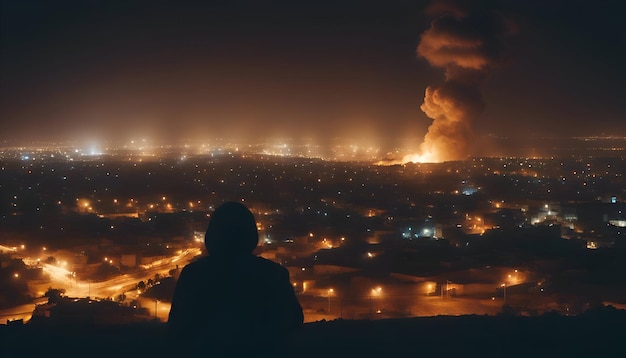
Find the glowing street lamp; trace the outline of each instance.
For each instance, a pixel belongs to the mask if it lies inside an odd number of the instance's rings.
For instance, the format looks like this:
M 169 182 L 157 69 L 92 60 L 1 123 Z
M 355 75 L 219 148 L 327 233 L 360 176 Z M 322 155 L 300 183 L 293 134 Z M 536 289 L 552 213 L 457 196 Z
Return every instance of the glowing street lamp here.
M 503 287 L 503 296 L 504 304 L 506 304 L 506 287 L 507 287 L 505 283 L 503 283 L 502 282 L 501 287 Z
M 329 288 L 328 291 L 328 314 L 332 313 L 331 312 L 331 294 L 335 291 L 331 288 Z
M 382 291 L 382 289 L 379 285 L 378 287 L 372 289 L 370 293 L 370 298 L 370 317 L 374 317 L 372 315 L 372 297 L 375 295 L 380 296 Z M 380 313 L 380 310 L 377 310 L 377 313 Z

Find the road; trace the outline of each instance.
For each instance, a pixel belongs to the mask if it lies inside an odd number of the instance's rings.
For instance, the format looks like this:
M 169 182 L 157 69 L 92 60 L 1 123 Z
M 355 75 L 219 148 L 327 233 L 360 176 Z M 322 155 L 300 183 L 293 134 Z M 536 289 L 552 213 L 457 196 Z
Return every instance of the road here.
M 139 268 L 135 272 L 118 275 L 102 281 L 84 280 L 77 279 L 69 270 L 61 266 L 49 264 L 40 264 L 30 259 L 24 259 L 24 262 L 31 265 L 38 265 L 42 267 L 43 271 L 50 276 L 50 286 L 59 289 L 65 289 L 65 295 L 69 297 L 98 297 L 102 298 L 115 297 L 121 294 L 125 294 L 128 299 L 134 299 L 138 297 L 138 293 L 135 289 L 136 285 L 139 281 L 145 281 L 153 277 L 157 274 L 167 276 L 170 270 L 176 268 L 176 266 L 182 267 L 189 263 L 195 257 L 201 254 L 200 248 L 189 248 L 173 256 L 157 261 L 150 265 L 145 265 Z
M 329 305 L 327 296 L 299 295 L 298 297 L 305 314 L 305 323 L 323 319 L 329 320 L 338 318 L 351 319 L 367 319 L 413 317 L 424 316 L 451 315 L 485 314 L 494 315 L 501 311 L 503 303 L 501 299 L 491 300 L 464 296 L 456 297 L 424 296 L 380 297 L 363 297 L 356 299 L 343 299 L 335 296 L 331 297 L 330 315 L 328 311 Z
M 0 310 L 0 324 L 5 324 L 9 321 L 23 319 L 25 322 L 31 319 L 35 306 L 35 303 L 30 303 L 18 306 Z

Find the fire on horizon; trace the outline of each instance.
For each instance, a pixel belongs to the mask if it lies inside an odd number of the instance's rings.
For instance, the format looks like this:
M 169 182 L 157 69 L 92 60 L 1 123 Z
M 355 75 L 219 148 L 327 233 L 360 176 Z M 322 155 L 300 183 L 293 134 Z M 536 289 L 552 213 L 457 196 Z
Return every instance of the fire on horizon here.
M 420 107 L 425 114 L 433 120 L 420 147 L 420 153 L 405 156 L 401 162 L 438 162 L 466 158 L 472 138 L 472 124 L 483 111 L 484 105 L 479 89 L 480 84 L 486 79 L 494 65 L 502 60 L 503 46 L 501 38 L 512 32 L 512 27 L 502 16 L 491 9 L 486 10 L 476 5 L 463 7 L 450 3 L 438 3 L 434 5 L 430 13 L 436 16 L 431 25 L 422 35 L 417 51 L 418 56 L 425 58 L 432 66 L 445 69 L 445 81 L 443 85 L 426 87 L 424 102 Z

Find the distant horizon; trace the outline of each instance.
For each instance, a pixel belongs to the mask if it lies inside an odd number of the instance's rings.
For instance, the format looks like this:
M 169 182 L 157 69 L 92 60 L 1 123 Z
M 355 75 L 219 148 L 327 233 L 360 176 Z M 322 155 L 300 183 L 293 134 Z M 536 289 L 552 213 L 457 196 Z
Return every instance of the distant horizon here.
M 36 152 L 48 152 L 56 150 L 67 151 L 72 160 L 80 158 L 93 158 L 127 153 L 135 157 L 145 157 L 164 158 L 178 156 L 182 158 L 230 154 L 255 155 L 267 155 L 281 157 L 315 158 L 333 161 L 345 161 L 368 162 L 381 165 L 403 164 L 416 161 L 402 159 L 414 153 L 420 138 L 409 138 L 397 141 L 392 138 L 382 141 L 373 142 L 356 138 L 338 137 L 322 139 L 289 137 L 266 137 L 248 141 L 217 137 L 205 140 L 162 141 L 145 138 L 123 140 L 107 140 L 101 141 L 89 139 L 60 141 L 29 141 L 7 140 L 0 141 L 0 154 L 5 151 L 4 158 L 16 157 L 20 157 L 34 160 Z M 605 136 L 531 136 L 522 138 L 500 137 L 493 135 L 485 135 L 480 138 L 480 144 L 462 158 L 456 160 L 418 161 L 424 163 L 450 162 L 480 158 L 503 158 L 508 157 L 525 158 L 576 157 L 616 157 L 624 156 L 626 152 L 626 136 L 609 135 Z

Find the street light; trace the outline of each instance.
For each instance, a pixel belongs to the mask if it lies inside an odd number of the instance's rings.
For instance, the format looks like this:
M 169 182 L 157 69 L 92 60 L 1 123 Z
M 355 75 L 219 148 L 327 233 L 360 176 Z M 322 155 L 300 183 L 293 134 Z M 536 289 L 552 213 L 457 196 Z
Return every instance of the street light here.
M 372 289 L 370 293 L 370 317 L 373 318 L 372 313 L 372 299 L 373 295 L 380 295 L 382 291 L 382 289 L 379 285 L 378 287 Z M 381 312 L 376 312 L 379 313 Z M 379 309 L 378 311 L 380 311 Z
M 506 304 L 506 285 L 507 284 L 503 283 L 502 282 L 501 287 L 503 287 L 503 296 L 504 304 Z
M 329 316 L 331 312 L 331 294 L 335 291 L 331 288 L 329 288 L 328 291 L 328 312 Z

